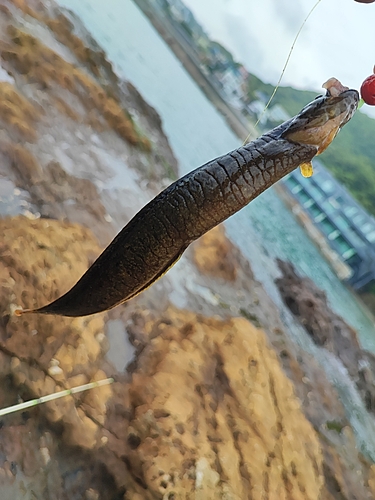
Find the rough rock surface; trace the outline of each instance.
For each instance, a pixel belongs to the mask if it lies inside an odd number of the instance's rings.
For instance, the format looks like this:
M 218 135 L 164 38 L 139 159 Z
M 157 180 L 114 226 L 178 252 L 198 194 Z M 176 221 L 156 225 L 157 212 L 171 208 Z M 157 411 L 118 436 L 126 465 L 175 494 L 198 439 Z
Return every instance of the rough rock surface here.
M 245 499 L 279 498 L 292 499 L 371 498 L 370 488 L 374 487 L 374 472 L 362 461 L 363 470 L 357 470 L 354 438 L 336 395 L 317 366 L 305 357 L 298 361 L 286 340 L 280 345 L 281 332 L 276 333 L 274 350 L 262 331 L 243 318 L 210 318 L 169 307 L 162 311 L 149 311 L 133 300 L 123 311 L 129 336 L 137 351 L 126 376 L 116 375 L 117 382 L 112 386 L 49 403 L 21 414 L 4 417 L 0 445 L 4 458 L 0 468 L 0 482 L 13 499 L 21 492 L 21 483 L 37 492 L 38 498 L 61 498 L 97 498 L 156 499 L 160 498 Z M 99 252 L 99 248 L 88 231 L 76 225 L 41 219 L 33 221 L 18 217 L 1 220 L 1 280 L 0 301 L 3 318 L 0 329 L 1 381 L 8 391 L 1 393 L 1 407 L 16 403 L 19 395 L 26 399 L 115 374 L 106 359 L 103 315 L 80 319 L 39 316 L 14 317 L 8 314 L 21 303 L 27 306 L 42 304 L 63 292 L 74 282 Z M 321 426 L 329 411 L 342 422 L 344 430 L 323 430 Z M 233 246 L 227 257 L 237 267 L 238 250 Z M 336 439 L 346 451 L 346 459 L 332 446 Z M 223 243 L 226 237 L 220 228 L 211 237 Z
M 283 276 L 277 280 L 277 285 L 286 304 L 294 315 L 298 317 L 300 321 L 305 327 L 307 331 L 317 345 L 324 346 L 336 354 L 343 360 L 347 359 L 346 364 L 355 363 L 356 361 L 355 357 L 359 350 L 359 344 L 356 333 L 350 326 L 346 324 L 342 318 L 330 310 L 325 293 L 319 289 L 309 278 L 302 278 L 297 275 L 292 264 L 279 260 L 278 263 Z
M 14 383 L 28 393 L 39 396 L 106 377 L 100 366 L 103 356 L 104 316 L 93 316 L 89 318 L 73 320 L 37 315 L 30 315 L 19 318 L 12 313 L 20 303 L 30 306 L 46 303 L 71 287 L 99 252 L 99 248 L 89 231 L 77 225 L 42 219 L 31 221 L 24 217 L 12 219 L 0 219 L 0 231 L 2 235 L 0 269 L 1 280 L 0 299 L 2 314 L 2 323 L 0 331 L 0 348 L 4 356 L 9 356 L 9 373 Z M 49 420 L 56 423 L 62 421 L 66 423 L 63 436 L 65 441 L 86 448 L 91 448 L 96 441 L 97 425 L 83 413 L 77 413 L 73 397 L 49 404 L 46 413 Z M 99 389 L 103 400 L 95 403 L 92 410 L 96 420 L 104 421 L 105 403 L 111 393 L 110 388 Z
M 236 318 L 225 321 L 197 316 L 193 313 L 169 309 L 156 321 L 145 320 L 144 329 L 151 340 L 141 352 L 133 366 L 129 388 L 129 399 L 131 410 L 128 429 L 127 442 L 133 449 L 126 457 L 132 465 L 132 475 L 145 487 L 144 498 L 162 498 L 243 499 L 279 498 L 284 499 L 318 499 L 323 483 L 321 453 L 318 438 L 302 413 L 292 385 L 283 372 L 275 354 L 269 346 L 264 333 L 242 318 Z
M 232 243 L 226 238 L 223 226 L 218 226 L 201 237 L 199 245 L 192 246 L 194 250 L 193 255 L 194 262 L 200 272 L 206 274 L 227 280 L 233 282 L 237 276 L 237 268 L 231 255 L 235 251 Z
M 214 291 L 219 300 L 216 308 L 211 307 L 217 315 L 242 315 L 254 324 L 263 328 L 285 372 L 293 383 L 297 395 L 301 402 L 304 413 L 318 434 L 323 455 L 324 485 L 321 492 L 321 499 L 371 499 L 375 494 L 373 479 L 374 467 L 366 461 L 359 451 L 353 431 L 348 421 L 342 399 L 337 390 L 328 379 L 323 368 L 316 359 L 291 338 L 280 320 L 280 315 L 272 301 L 255 279 L 248 264 L 236 247 L 227 242 L 225 234 L 220 228 L 216 228 L 210 236 L 210 240 L 215 240 L 218 248 L 226 247 L 225 262 L 217 258 L 221 252 L 209 251 L 210 263 L 206 272 L 201 268 L 201 273 L 206 275 L 204 285 Z M 350 372 L 368 409 L 372 411 L 374 388 L 374 356 L 358 347 L 357 337 L 351 328 L 329 309 L 325 301 L 321 306 L 321 311 L 330 330 L 330 322 L 341 330 L 334 329 L 334 343 L 331 339 L 326 345 Z M 304 278 L 294 275 L 293 285 L 298 292 L 292 295 L 295 300 L 303 302 L 308 294 L 322 298 L 324 294 L 315 287 L 306 286 Z M 218 278 L 210 270 L 215 268 L 219 271 L 223 266 L 236 269 L 236 280 L 229 282 L 231 287 L 225 287 L 222 277 Z M 204 261 L 207 256 L 207 246 L 201 238 L 193 247 L 194 259 Z M 314 314 L 310 325 L 316 326 Z M 285 280 L 292 279 L 288 273 Z M 305 327 L 306 321 L 300 322 Z M 289 269 L 288 263 L 284 268 Z
M 117 386 L 98 389 L 75 398 L 71 396 L 28 412 L 25 431 L 39 419 L 45 418 L 48 422 L 46 434 L 41 434 L 38 452 L 31 446 L 29 462 L 22 456 L 22 441 L 18 452 L 7 444 L 17 430 L 8 416 L 2 448 L 8 460 L 30 478 L 38 474 L 37 464 L 51 456 L 53 426 L 59 425 L 63 444 L 68 448 L 74 446 L 90 454 L 90 461 L 104 467 L 107 475 L 112 474 L 118 487 L 126 490 L 125 498 L 242 498 L 261 499 L 266 492 L 270 498 L 317 499 L 323 483 L 322 458 L 318 439 L 302 412 L 291 383 L 284 374 L 274 352 L 268 345 L 264 333 L 244 319 L 216 320 L 169 308 L 163 315 L 137 312 L 142 334 L 135 333 L 132 341 L 141 338 L 128 381 Z M 59 318 L 34 315 L 19 317 L 7 314 L 21 302 L 27 306 L 45 303 L 69 287 L 79 276 L 99 249 L 88 231 L 76 225 L 41 219 L 33 221 L 20 217 L 0 220 L 0 231 L 3 236 L 1 251 L 1 279 L 0 300 L 3 318 L 0 335 L 3 381 L 10 377 L 12 389 L 3 403 L 11 404 L 17 391 L 25 396 L 38 396 L 105 377 L 103 369 L 103 315 L 80 319 Z
M 103 52 L 74 17 L 65 14 L 52 2 L 14 0 L 0 2 L 0 48 L 1 64 L 0 85 L 0 178 L 5 178 L 16 187 L 16 196 L 9 187 L 0 200 L 0 214 L 28 213 L 78 222 L 91 228 L 102 244 L 106 244 L 134 213 L 169 179 L 177 176 L 177 163 L 155 110 L 145 102 L 133 86 L 119 80 Z M 20 205 L 15 208 L 14 198 Z
M 332 311 L 328 305 L 326 295 L 308 278 L 299 277 L 290 263 L 279 261 L 279 266 L 283 275 L 276 283 L 286 304 L 304 327 L 315 343 L 331 351 L 340 359 L 357 385 L 368 409 L 375 414 L 375 356 L 360 348 L 356 332 L 339 316 Z
M 11 219 L 0 219 L 1 234 L 0 253 L 0 296 L 1 318 L 0 331 L 1 385 L 7 389 L 0 392 L 0 407 L 4 407 L 18 403 L 20 397 L 27 399 L 44 395 L 107 377 L 102 366 L 105 349 L 104 318 L 99 316 L 75 320 L 33 315 L 18 318 L 11 313 L 21 303 L 31 306 L 47 302 L 69 288 L 98 254 L 100 250 L 90 231 L 78 225 L 43 219 L 31 220 L 21 216 Z M 96 488 L 107 499 L 111 489 L 94 478 L 94 469 L 100 478 L 102 474 L 99 465 L 85 459 L 85 454 L 96 445 L 106 414 L 106 403 L 112 395 L 112 389 L 107 386 L 81 396 L 69 396 L 33 410 L 3 417 L 0 441 L 1 459 L 0 477 L 3 498 L 24 498 L 21 491 L 34 492 L 37 498 L 84 498 L 85 490 Z M 74 478 L 77 473 L 91 478 L 80 486 Z

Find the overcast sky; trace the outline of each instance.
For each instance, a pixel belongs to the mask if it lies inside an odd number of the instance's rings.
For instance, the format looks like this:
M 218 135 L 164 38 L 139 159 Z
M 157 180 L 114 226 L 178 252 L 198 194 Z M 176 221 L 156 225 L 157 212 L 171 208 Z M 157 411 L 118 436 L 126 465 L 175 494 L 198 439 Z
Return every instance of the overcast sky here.
M 365 77 L 371 75 L 375 60 L 375 4 L 363 4 L 350 0 L 321 0 L 306 24 L 297 41 L 282 83 L 286 85 L 319 91 L 322 83 L 333 76 L 349 87 L 358 89 Z M 317 0 L 183 0 L 211 37 L 220 42 L 230 50 L 238 61 L 244 64 L 246 68 L 267 82 L 275 84 L 279 77 L 294 38 L 306 16 Z

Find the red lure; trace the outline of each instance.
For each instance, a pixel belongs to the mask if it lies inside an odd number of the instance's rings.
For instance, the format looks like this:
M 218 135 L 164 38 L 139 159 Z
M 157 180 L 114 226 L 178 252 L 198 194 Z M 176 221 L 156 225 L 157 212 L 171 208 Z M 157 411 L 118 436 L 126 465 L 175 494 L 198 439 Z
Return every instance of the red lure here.
M 366 78 L 362 84 L 360 89 L 360 93 L 362 98 L 366 104 L 371 105 L 375 105 L 375 74 L 372 74 L 372 75 Z

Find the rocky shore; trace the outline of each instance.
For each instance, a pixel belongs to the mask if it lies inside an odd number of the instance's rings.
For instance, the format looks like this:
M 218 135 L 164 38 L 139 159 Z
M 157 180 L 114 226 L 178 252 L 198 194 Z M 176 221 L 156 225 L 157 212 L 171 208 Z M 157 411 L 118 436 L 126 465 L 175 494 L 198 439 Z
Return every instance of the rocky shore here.
M 146 202 L 178 175 L 178 167 L 157 114 L 130 84 L 119 80 L 102 52 L 78 21 L 51 1 L 4 0 L 0 2 L 0 94 L 0 159 L 0 347 L 1 409 L 25 400 L 112 376 L 114 384 L 2 417 L 0 432 L 0 485 L 3 499 L 84 499 L 88 500 L 201 499 L 369 500 L 375 497 L 375 467 L 361 452 L 339 393 L 315 358 L 286 333 L 279 310 L 254 278 L 249 263 L 218 227 L 191 246 L 177 265 L 155 285 L 132 301 L 105 314 L 76 319 L 34 315 L 14 316 L 15 308 L 42 305 L 66 291 L 82 274 L 110 240 Z M 330 310 L 323 294 L 307 280 L 299 278 L 288 264 L 280 263 L 282 275 L 277 285 L 287 305 L 320 350 L 327 353 L 348 372 L 372 419 L 374 412 L 374 357 L 360 348 L 356 333 Z

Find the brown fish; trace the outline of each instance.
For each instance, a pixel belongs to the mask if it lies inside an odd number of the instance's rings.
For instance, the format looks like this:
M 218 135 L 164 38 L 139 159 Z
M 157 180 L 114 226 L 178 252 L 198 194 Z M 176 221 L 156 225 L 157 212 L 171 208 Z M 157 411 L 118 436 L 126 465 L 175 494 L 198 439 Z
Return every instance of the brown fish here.
M 68 316 L 84 316 L 110 309 L 134 297 L 149 287 L 172 267 L 192 242 L 239 210 L 280 179 L 302 164 L 308 167 L 313 157 L 327 147 L 342 126 L 350 120 L 357 108 L 359 97 L 357 90 L 346 90 L 337 95 L 320 96 L 304 108 L 298 115 L 251 142 L 231 152 L 209 162 L 184 176 L 172 184 L 141 209 L 114 239 L 76 284 L 65 294 L 53 302 L 40 308 L 16 311 L 18 315 L 28 313 L 56 314 Z

